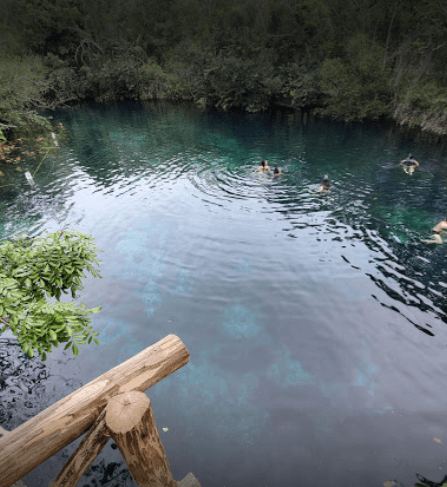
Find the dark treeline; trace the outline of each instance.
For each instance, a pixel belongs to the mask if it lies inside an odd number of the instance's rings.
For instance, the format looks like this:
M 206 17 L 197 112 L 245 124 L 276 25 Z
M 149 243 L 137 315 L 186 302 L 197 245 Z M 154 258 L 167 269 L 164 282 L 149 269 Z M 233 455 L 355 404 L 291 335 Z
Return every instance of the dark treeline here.
M 88 100 L 105 102 L 126 99 L 151 99 L 192 100 L 200 106 L 260 112 L 276 105 L 314 108 L 316 112 L 335 119 L 348 121 L 389 117 L 411 127 L 417 127 L 442 135 L 447 134 L 447 7 L 444 0 L 237 0 L 0 0 L 0 123 L 16 125 L 37 118 L 23 107 L 54 106 Z

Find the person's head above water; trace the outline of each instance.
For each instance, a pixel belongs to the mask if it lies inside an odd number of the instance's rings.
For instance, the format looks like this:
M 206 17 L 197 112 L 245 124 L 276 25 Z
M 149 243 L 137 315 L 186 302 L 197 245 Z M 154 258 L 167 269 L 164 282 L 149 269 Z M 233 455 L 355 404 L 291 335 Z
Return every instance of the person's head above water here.
M 266 168 L 268 166 L 268 162 L 267 160 L 263 160 L 261 164 L 262 166 L 262 167 Z
M 330 184 L 330 182 L 328 176 L 329 175 L 325 175 L 323 179 L 323 184 L 325 185 Z
M 280 168 L 279 167 L 275 167 L 274 172 L 275 175 L 277 175 L 281 174 Z

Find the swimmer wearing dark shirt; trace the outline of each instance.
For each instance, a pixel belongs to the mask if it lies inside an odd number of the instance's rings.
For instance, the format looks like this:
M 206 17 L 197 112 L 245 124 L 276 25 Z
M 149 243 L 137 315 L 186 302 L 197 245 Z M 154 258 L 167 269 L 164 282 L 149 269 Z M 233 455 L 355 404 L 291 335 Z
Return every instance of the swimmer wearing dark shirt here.
M 322 182 L 319 190 L 315 191 L 310 191 L 314 193 L 326 192 L 330 190 L 331 186 L 331 184 L 328 178 L 328 175 L 325 175 Z
M 419 166 L 419 162 L 415 160 L 413 155 L 411 152 L 408 157 L 400 162 L 400 165 L 402 165 L 405 172 L 410 175 L 414 173 L 415 168 Z

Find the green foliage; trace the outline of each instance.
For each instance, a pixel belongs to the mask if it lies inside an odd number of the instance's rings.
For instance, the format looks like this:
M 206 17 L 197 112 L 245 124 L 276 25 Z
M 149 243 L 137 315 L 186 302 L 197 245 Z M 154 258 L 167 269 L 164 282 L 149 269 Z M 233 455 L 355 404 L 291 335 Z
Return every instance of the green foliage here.
M 43 56 L 50 52 L 60 55 L 68 53 L 74 46 L 78 44 L 83 18 L 79 8 L 85 2 L 74 2 L 70 0 L 6 0 L 9 4 L 6 8 L 13 23 L 13 29 L 18 29 L 22 46 L 27 50 Z
M 321 114 L 341 120 L 359 120 L 402 112 L 398 120 L 407 119 L 410 112 L 416 126 L 443 116 L 446 94 L 439 87 L 445 86 L 447 78 L 447 50 L 444 45 L 446 13 L 439 0 L 416 1 L 352 0 L 345 2 L 330 0 L 262 0 L 243 0 L 233 3 L 226 0 L 134 0 L 128 3 L 117 0 L 37 0 L 4 0 L 0 25 L 2 33 L 0 59 L 0 123 L 34 128 L 43 123 L 31 109 L 44 106 L 53 107 L 84 100 L 110 102 L 125 99 L 151 99 L 194 100 L 199 106 L 260 112 L 279 99 L 298 107 L 319 106 Z M 1 126 L 4 138 L 11 138 L 12 131 Z M 433 83 L 425 88 L 425 78 Z
M 335 58 L 331 59 L 325 59 L 321 68 L 321 79 L 320 84 L 322 92 L 326 95 L 326 107 L 319 110 L 320 114 L 329 116 L 333 118 L 348 121 L 368 119 L 376 119 L 386 113 L 391 89 L 389 83 L 390 70 L 382 67 L 383 51 L 378 47 L 369 47 L 364 36 L 357 36 L 348 46 L 346 59 Z
M 49 130 L 51 126 L 47 119 L 38 115 L 31 107 L 35 105 L 39 105 L 41 94 L 45 87 L 44 78 L 46 71 L 41 61 L 35 56 L 30 56 L 22 58 L 8 54 L 5 50 L 0 49 L 0 122 L 14 128 L 14 134 L 17 138 L 24 134 L 37 133 L 43 130 Z
M 447 109 L 447 89 L 445 86 L 441 86 L 436 81 L 428 79 L 423 82 L 416 87 L 409 88 L 402 97 L 408 103 L 415 109 L 433 109 L 438 108 L 443 110 Z
M 86 309 L 83 303 L 78 307 L 75 303 L 60 303 L 61 292 L 67 294 L 70 290 L 73 300 L 76 296 L 76 291 L 82 288 L 81 277 L 85 277 L 84 271 L 88 270 L 94 277 L 102 277 L 93 267 L 92 262 L 97 264 L 95 247 L 91 237 L 75 232 L 67 232 L 47 234 L 46 238 L 26 239 L 20 238 L 0 244 L 0 320 L 5 326 L 0 330 L 0 334 L 9 328 L 18 338 L 24 351 L 32 357 L 35 349 L 43 358 L 61 343 L 67 343 L 65 349 L 71 346 L 74 354 L 78 353 L 77 344 L 91 343 L 92 339 L 99 344 L 96 338 L 97 334 L 89 324 L 92 320 L 86 314 L 99 312 L 102 307 Z M 57 298 L 56 303 L 48 303 L 47 298 Z
M 292 106 L 299 107 L 318 106 L 321 96 L 318 84 L 319 80 L 318 66 L 307 64 L 301 61 L 295 61 L 278 70 L 282 81 L 281 95 L 285 98 L 291 99 Z
M 48 87 L 44 94 L 45 101 L 49 104 L 58 106 L 65 103 L 84 100 L 92 100 L 100 102 L 111 102 L 128 99 L 138 99 L 143 100 L 157 98 L 163 98 L 174 90 L 175 76 L 166 74 L 154 58 L 149 58 L 140 46 L 116 46 L 112 54 L 88 56 L 89 62 L 77 69 L 53 54 L 46 55 L 45 64 L 49 69 L 48 78 Z
M 175 87 L 176 78 L 165 73 L 161 67 L 154 58 L 151 58 L 146 61 L 144 65 L 140 66 L 138 70 L 138 80 L 140 97 L 142 100 L 153 99 L 161 99 L 165 98 L 168 92 L 172 92 L 172 98 L 175 98 L 174 92 L 179 89 Z
M 411 86 L 411 80 L 405 80 L 400 87 L 400 95 L 398 100 L 396 100 L 392 117 L 402 125 L 406 125 L 411 128 L 418 127 L 424 130 L 440 135 L 447 135 L 447 89 L 436 80 L 427 78 L 419 84 L 415 86 Z
M 45 102 L 49 107 L 57 107 L 62 106 L 68 103 L 84 99 L 84 87 L 82 83 L 82 79 L 70 63 L 49 52 L 43 60 L 47 69 L 46 76 L 46 88 L 42 95 Z
M 258 59 L 250 59 L 222 53 L 210 59 L 208 64 L 202 72 L 202 76 L 200 89 L 196 91 L 196 99 L 205 98 L 207 104 L 223 110 L 238 109 L 253 113 L 264 111 L 269 107 L 274 94 L 281 87 L 279 78 L 275 76 L 273 66 L 267 62 L 263 62 Z

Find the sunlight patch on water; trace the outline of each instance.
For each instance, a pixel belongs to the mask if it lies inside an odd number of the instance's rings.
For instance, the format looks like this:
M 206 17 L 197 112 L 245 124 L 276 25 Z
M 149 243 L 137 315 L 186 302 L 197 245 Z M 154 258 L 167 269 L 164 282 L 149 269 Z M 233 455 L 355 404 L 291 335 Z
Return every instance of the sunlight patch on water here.
M 158 287 L 160 287 L 156 281 L 162 277 L 167 267 L 167 253 L 163 249 L 170 229 L 165 225 L 149 223 L 141 223 L 139 226 L 144 228 L 144 230 L 130 230 L 124 234 L 123 238 L 116 246 L 116 251 L 125 255 L 125 267 L 120 276 L 125 279 L 135 279 L 136 276 L 146 280 L 142 290 L 137 292 L 141 296 L 141 300 L 146 306 L 146 313 L 149 318 L 155 313 L 155 306 L 161 305 L 162 301 Z M 151 250 L 151 243 L 154 245 L 157 250 Z
M 187 269 L 180 269 L 177 273 L 177 282 L 176 286 L 171 294 L 171 295 L 189 293 L 191 292 L 192 280 L 190 273 Z
M 234 338 L 238 339 L 245 338 L 252 338 L 256 337 L 261 333 L 262 329 L 260 325 L 257 322 L 256 314 L 252 311 L 241 305 L 235 305 L 224 308 L 224 321 L 221 323 L 225 332 Z
M 245 273 L 250 272 L 251 268 L 251 264 L 244 258 L 240 258 L 235 264 L 236 269 L 240 272 L 243 273 Z
M 118 349 L 118 363 L 122 363 L 138 353 L 142 350 L 142 346 L 133 335 L 129 323 L 122 320 L 114 319 L 108 319 L 103 327 L 97 330 L 101 332 L 99 337 L 101 345 L 108 345 L 115 344 L 120 338 L 124 338 L 120 342 Z
M 278 351 L 274 354 L 278 357 L 276 362 L 270 365 L 267 369 L 267 377 L 272 380 L 281 387 L 285 388 L 292 386 L 308 384 L 316 382 L 314 378 L 304 370 L 300 362 L 292 359 L 290 351 Z

